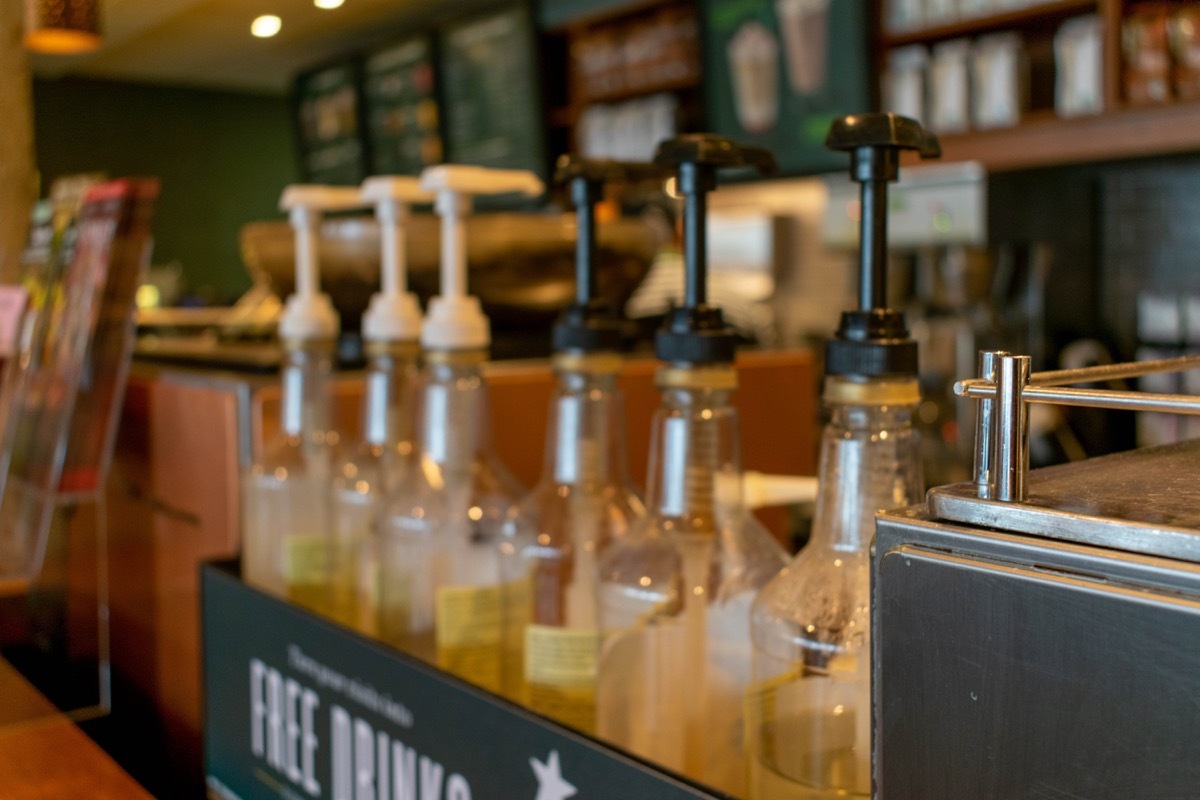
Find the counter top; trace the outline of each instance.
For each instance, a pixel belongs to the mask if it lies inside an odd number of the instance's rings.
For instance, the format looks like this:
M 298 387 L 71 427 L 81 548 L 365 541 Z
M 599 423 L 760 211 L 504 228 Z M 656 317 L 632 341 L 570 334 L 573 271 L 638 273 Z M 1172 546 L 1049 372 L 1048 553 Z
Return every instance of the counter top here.
M 4 697 L 4 706 L 0 713 L 0 795 L 10 800 L 148 800 L 152 797 L 120 767 L 68 717 L 56 709 L 7 662 L 0 661 L 0 697 Z

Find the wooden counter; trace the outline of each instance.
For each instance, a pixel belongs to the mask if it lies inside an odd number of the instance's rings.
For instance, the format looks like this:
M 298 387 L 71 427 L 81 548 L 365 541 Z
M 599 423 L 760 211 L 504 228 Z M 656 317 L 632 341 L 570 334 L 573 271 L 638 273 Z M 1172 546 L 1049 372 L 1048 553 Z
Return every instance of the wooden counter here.
M 0 795 L 8 800 L 137 800 L 152 797 L 67 717 L 58 711 L 6 662 L 0 661 L 0 748 Z

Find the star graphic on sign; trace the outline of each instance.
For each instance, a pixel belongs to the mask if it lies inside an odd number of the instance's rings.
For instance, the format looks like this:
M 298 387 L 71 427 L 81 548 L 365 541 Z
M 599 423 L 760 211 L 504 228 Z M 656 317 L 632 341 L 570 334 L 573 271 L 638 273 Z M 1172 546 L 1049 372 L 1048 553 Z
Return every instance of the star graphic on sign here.
M 538 791 L 535 800 L 565 800 L 577 794 L 577 789 L 562 777 L 558 751 L 553 749 L 544 763 L 535 758 L 530 758 L 530 764 L 538 780 Z

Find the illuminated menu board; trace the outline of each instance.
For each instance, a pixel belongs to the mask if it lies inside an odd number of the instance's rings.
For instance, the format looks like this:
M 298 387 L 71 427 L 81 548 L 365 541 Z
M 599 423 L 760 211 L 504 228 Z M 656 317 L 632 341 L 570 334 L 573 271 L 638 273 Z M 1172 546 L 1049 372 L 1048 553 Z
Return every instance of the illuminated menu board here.
M 417 174 L 425 167 L 444 160 L 439 105 L 437 101 L 432 37 L 424 35 L 410 38 L 368 55 L 364 62 L 363 89 L 373 174 Z
M 359 91 L 359 69 L 356 62 L 345 62 L 303 74 L 296 81 L 296 95 L 302 175 L 309 182 L 343 185 L 359 184 L 366 176 L 366 155 L 361 132 L 361 101 Z
M 534 27 L 530 10 L 523 5 L 445 28 L 441 33 L 440 77 L 443 82 L 447 158 L 451 162 L 512 169 L 528 169 L 545 176 L 547 170 Z

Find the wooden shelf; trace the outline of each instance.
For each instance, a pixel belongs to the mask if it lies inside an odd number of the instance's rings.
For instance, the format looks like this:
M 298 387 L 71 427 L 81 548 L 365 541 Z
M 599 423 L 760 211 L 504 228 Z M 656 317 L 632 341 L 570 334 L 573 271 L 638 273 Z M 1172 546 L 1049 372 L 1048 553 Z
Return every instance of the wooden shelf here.
M 1200 103 L 1177 103 L 1159 106 L 1117 109 L 1093 116 L 1065 119 L 1052 116 L 1037 116 L 1011 128 L 941 136 L 943 155 L 941 160 L 950 162 L 979 161 L 988 171 L 1007 171 L 1064 164 L 1124 159 L 1200 150 Z M 918 164 L 920 159 L 906 153 L 905 163 Z
M 1099 8 L 1097 0 L 1053 0 L 1055 1 L 1017 9 L 998 14 L 963 19 L 918 29 L 892 32 L 884 31 L 878 43 L 885 48 L 891 48 L 920 43 L 928 43 L 1006 30 L 1021 29 L 1043 29 L 1070 17 L 1095 11 Z
M 600 93 L 581 97 L 580 106 L 603 103 L 616 103 L 643 98 L 662 93 L 680 92 L 699 88 L 699 75 L 692 74 L 681 78 L 665 81 L 660 81 L 653 84 L 639 87 L 629 87 L 614 91 Z

